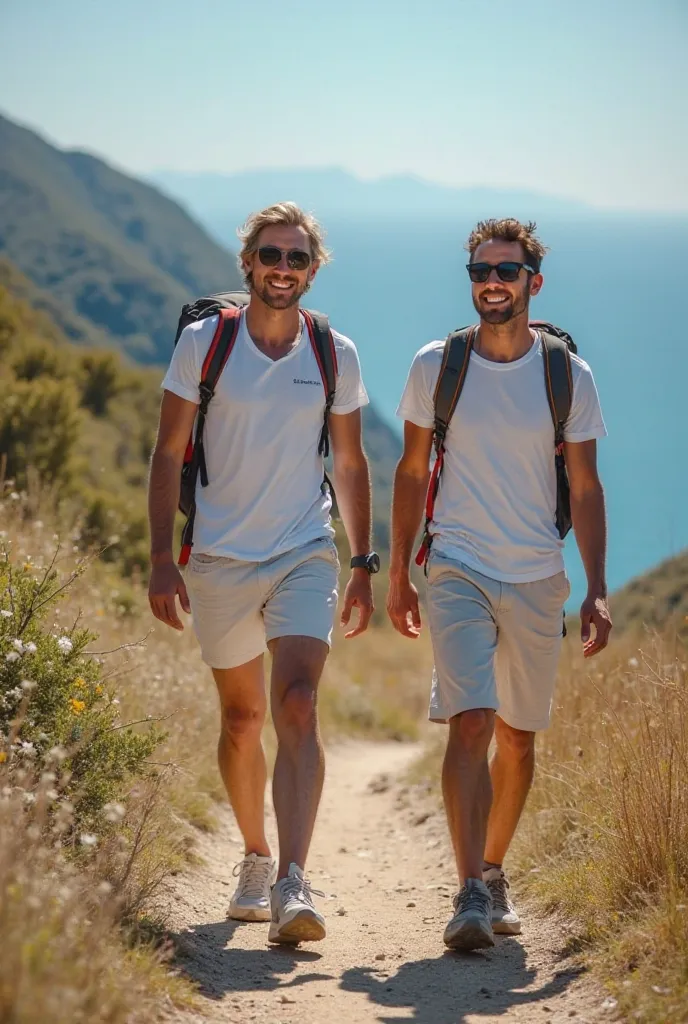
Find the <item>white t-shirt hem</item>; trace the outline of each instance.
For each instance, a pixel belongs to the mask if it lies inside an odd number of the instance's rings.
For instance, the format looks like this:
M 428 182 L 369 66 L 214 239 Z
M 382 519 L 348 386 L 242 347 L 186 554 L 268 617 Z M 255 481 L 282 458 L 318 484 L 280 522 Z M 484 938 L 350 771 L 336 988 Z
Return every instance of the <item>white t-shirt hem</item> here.
M 469 568 L 497 582 L 513 584 L 536 582 L 550 578 L 565 570 L 564 557 L 560 553 L 557 558 L 539 566 L 537 570 L 522 574 L 506 573 L 482 563 L 477 559 L 463 551 L 460 547 L 449 544 L 444 544 L 440 541 L 433 541 L 433 549 L 443 557 L 457 561 L 464 564 Z
M 167 390 L 180 397 L 197 405 L 201 404 L 200 403 L 199 391 L 194 392 L 173 380 L 165 379 L 164 383 L 163 390 Z
M 331 415 L 345 415 L 355 411 L 369 404 L 369 399 L 360 397 L 353 402 L 340 407 L 331 407 Z
M 419 427 L 427 429 L 434 427 L 434 420 L 428 420 L 404 409 L 400 406 L 396 411 L 396 415 L 399 419 L 410 422 Z
M 571 443 L 580 443 L 592 440 L 601 439 L 607 436 L 607 429 L 603 426 L 584 432 L 576 433 L 565 433 L 564 436 L 565 441 Z

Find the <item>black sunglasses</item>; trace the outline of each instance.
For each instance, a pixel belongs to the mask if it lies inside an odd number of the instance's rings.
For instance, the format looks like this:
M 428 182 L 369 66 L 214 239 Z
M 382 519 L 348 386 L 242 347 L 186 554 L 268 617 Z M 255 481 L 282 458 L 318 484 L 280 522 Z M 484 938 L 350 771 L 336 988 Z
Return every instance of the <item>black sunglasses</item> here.
M 492 270 L 496 270 L 499 279 L 504 282 L 513 282 L 517 280 L 521 269 L 525 269 L 527 273 L 534 274 L 538 271 L 526 263 L 508 261 L 504 261 L 495 265 L 484 262 L 472 263 L 467 264 L 467 268 L 471 281 L 475 283 L 484 283 L 488 281 Z
M 309 253 L 299 249 L 281 250 L 278 246 L 263 246 L 258 249 L 258 255 L 261 263 L 267 267 L 274 267 L 280 264 L 283 254 L 285 254 L 288 267 L 293 270 L 300 271 L 307 269 L 311 262 L 311 257 Z

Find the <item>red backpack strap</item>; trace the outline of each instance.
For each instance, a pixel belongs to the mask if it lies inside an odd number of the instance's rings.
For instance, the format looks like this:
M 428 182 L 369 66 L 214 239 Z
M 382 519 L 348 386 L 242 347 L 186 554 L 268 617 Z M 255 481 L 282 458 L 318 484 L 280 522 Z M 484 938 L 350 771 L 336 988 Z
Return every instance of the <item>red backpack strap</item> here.
M 325 403 L 324 420 L 319 443 L 319 453 L 326 458 L 329 454 L 329 416 L 335 398 L 338 369 L 338 362 L 332 333 L 327 317 L 322 314 L 309 310 L 301 310 L 307 327 L 311 344 L 321 376 L 325 393 Z
M 432 535 L 429 528 L 434 516 L 434 510 L 443 469 L 446 436 L 449 425 L 465 383 L 476 334 L 478 328 L 470 327 L 452 332 L 445 341 L 443 357 L 434 394 L 434 417 L 433 440 L 436 456 L 430 479 L 426 498 L 425 525 L 422 542 L 416 556 L 416 564 L 422 565 L 426 563 L 432 542 Z
M 202 367 L 199 389 L 200 401 L 192 435 L 189 440 L 182 470 L 179 508 L 188 517 L 182 533 L 182 544 L 178 564 L 187 565 L 193 542 L 193 532 L 196 508 L 195 494 L 199 474 L 203 488 L 208 485 L 208 478 L 204 447 L 204 427 L 209 405 L 220 377 L 237 339 L 240 324 L 241 309 L 232 307 L 218 310 L 218 323 Z

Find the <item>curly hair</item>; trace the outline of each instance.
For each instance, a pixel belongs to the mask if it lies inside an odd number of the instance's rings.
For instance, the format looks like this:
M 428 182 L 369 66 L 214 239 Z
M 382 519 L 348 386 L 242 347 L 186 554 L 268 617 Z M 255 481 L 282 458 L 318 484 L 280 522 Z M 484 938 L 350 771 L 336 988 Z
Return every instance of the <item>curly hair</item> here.
M 514 218 L 504 218 L 500 219 L 490 218 L 479 222 L 472 231 L 464 247 L 469 251 L 471 262 L 477 248 L 486 241 L 495 240 L 520 243 L 524 251 L 527 261 L 539 272 L 542 261 L 548 249 L 536 235 L 537 226 L 535 222 L 531 221 L 523 223 Z

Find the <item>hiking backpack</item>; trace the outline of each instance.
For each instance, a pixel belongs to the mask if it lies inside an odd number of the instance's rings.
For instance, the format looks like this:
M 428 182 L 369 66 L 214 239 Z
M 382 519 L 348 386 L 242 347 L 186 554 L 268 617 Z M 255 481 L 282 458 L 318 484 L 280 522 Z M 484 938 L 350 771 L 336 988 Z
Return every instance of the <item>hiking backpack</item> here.
M 218 324 L 203 364 L 199 386 L 200 403 L 184 457 L 180 483 L 179 510 L 187 517 L 182 533 L 182 544 L 178 564 L 187 565 L 191 553 L 196 506 L 196 489 L 199 475 L 202 487 L 209 485 L 204 448 L 204 431 L 206 416 L 218 382 L 235 344 L 239 329 L 242 309 L 249 303 L 249 294 L 244 292 L 226 292 L 203 297 L 182 307 L 174 342 L 175 347 L 185 326 L 218 314 Z M 319 454 L 326 458 L 329 453 L 329 415 L 334 400 L 338 368 L 334 342 L 327 317 L 315 311 L 301 309 L 320 373 L 325 393 L 325 410 L 318 448 Z
M 578 351 L 569 333 L 545 321 L 531 321 L 530 326 L 539 332 L 542 342 L 546 393 L 554 428 L 554 453 L 557 487 L 557 496 L 555 522 L 561 539 L 565 538 L 571 527 L 570 492 L 564 454 L 564 429 L 571 409 L 573 389 L 570 354 Z M 445 341 L 443 358 L 434 394 L 434 416 L 433 443 L 436 456 L 427 492 L 423 539 L 416 557 L 416 564 L 426 564 L 432 541 L 430 530 L 444 463 L 446 434 L 464 385 L 478 328 L 472 326 L 452 332 Z

